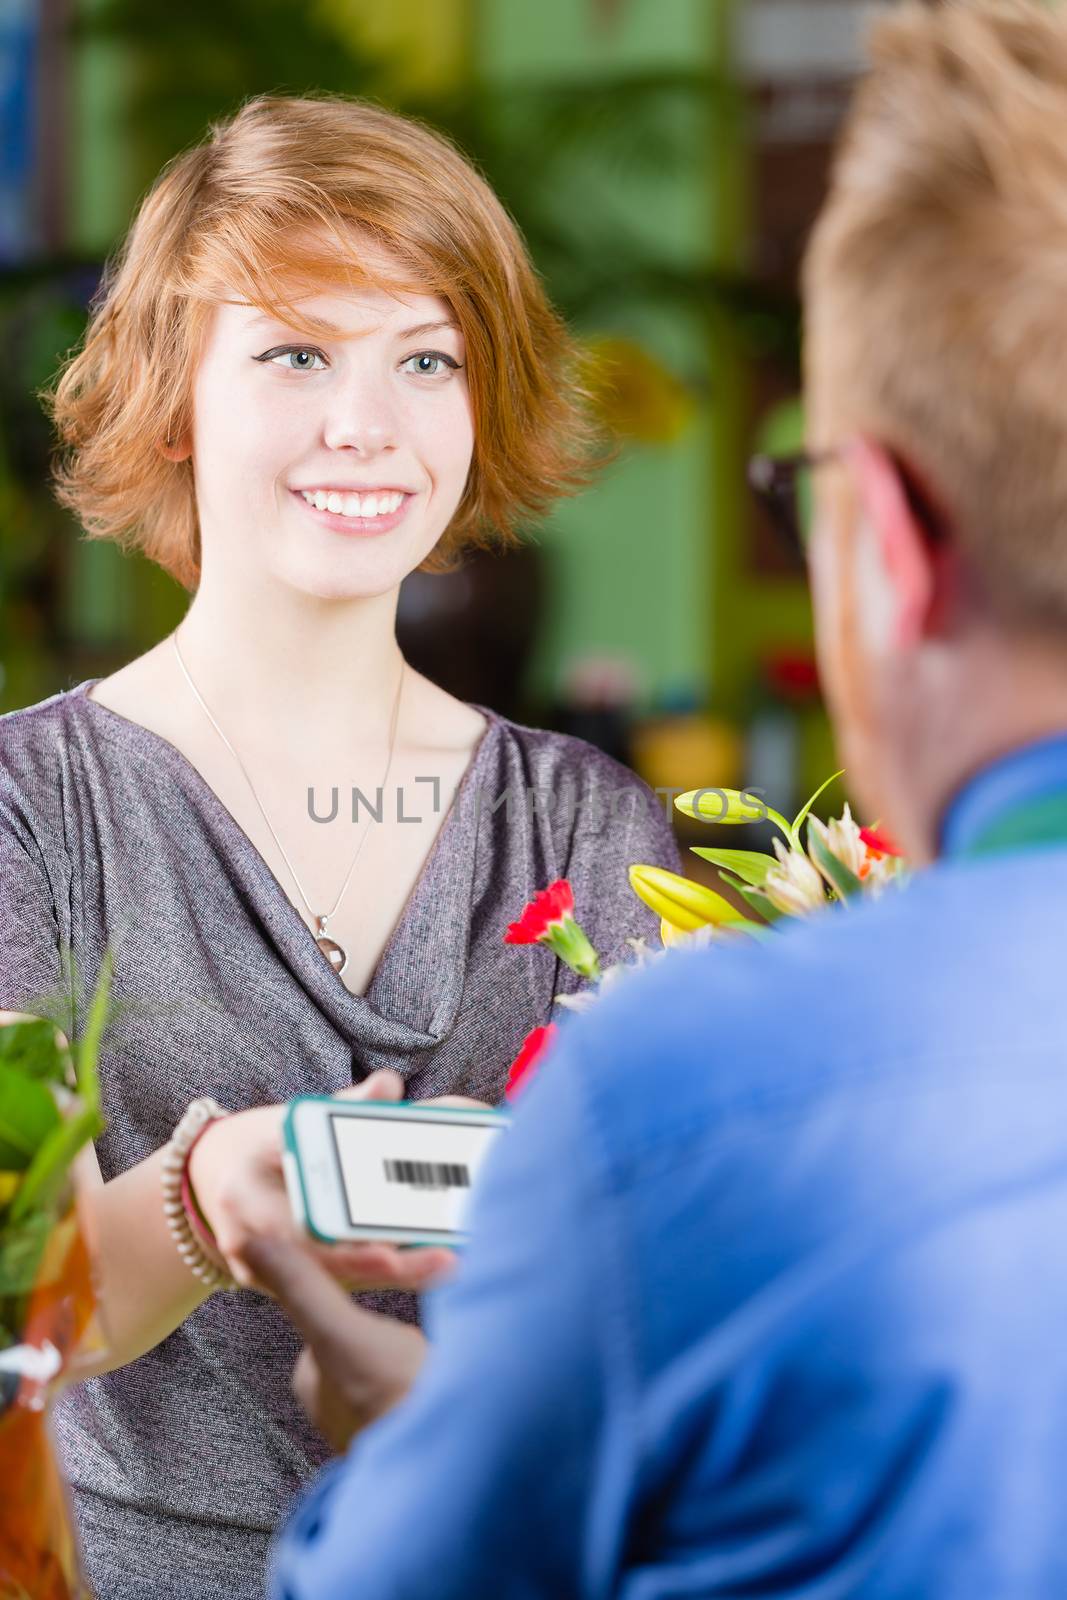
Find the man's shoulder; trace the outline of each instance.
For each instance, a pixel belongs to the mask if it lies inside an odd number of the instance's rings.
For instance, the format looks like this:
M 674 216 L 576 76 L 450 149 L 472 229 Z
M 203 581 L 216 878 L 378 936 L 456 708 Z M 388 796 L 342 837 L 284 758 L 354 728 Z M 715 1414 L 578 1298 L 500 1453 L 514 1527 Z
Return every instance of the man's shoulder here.
M 919 875 L 904 889 L 801 921 L 781 922 L 772 936 L 758 943 L 736 937 L 699 948 L 675 947 L 643 972 L 634 972 L 566 1028 L 592 1116 L 607 1129 L 618 1154 L 637 1153 L 701 1126 L 721 1126 L 733 1116 L 796 1115 L 841 1088 L 879 1093 L 890 1077 L 898 1087 L 943 1069 L 966 1074 L 981 1053 L 1004 1064 L 1007 1044 L 1039 1053 L 1051 1047 L 1067 1022 L 1067 1000 L 1056 993 L 1050 895 L 1067 891 L 1067 851 L 1050 864 L 1029 860 L 941 864 Z

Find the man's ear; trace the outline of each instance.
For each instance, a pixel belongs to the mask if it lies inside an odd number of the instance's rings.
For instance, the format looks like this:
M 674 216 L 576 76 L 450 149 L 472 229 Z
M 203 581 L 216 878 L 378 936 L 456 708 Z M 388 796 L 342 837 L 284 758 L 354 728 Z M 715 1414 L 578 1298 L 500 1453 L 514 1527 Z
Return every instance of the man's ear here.
M 191 443 L 186 435 L 174 441 L 160 441 L 157 446 L 161 454 L 167 459 L 174 462 L 180 462 L 188 458 L 192 452 Z
M 937 574 L 926 531 L 912 508 L 896 462 L 884 446 L 869 437 L 861 436 L 850 441 L 847 450 L 860 505 L 863 526 L 856 530 L 859 537 L 872 543 L 866 554 L 864 585 L 879 592 L 866 594 L 864 602 L 878 612 L 889 643 L 901 650 L 915 645 L 927 633 L 934 608 Z

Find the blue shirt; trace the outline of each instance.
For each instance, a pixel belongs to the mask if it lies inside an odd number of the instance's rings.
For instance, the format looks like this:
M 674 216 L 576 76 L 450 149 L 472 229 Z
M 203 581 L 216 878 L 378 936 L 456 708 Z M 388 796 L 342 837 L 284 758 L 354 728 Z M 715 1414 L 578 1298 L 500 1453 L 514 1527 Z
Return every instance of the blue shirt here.
M 1011 806 L 1067 786 L 1067 736 L 1037 743 L 986 769 L 956 798 L 943 823 L 944 857 L 898 892 L 785 928 L 772 943 L 678 950 L 565 1025 L 476 1191 L 471 1242 L 461 1273 L 427 1299 L 434 1348 L 408 1401 L 365 1433 L 303 1500 L 276 1550 L 274 1600 L 490 1600 L 782 1596 L 960 1600 L 1067 1595 L 1067 979 L 1067 840 L 971 858 L 979 833 Z

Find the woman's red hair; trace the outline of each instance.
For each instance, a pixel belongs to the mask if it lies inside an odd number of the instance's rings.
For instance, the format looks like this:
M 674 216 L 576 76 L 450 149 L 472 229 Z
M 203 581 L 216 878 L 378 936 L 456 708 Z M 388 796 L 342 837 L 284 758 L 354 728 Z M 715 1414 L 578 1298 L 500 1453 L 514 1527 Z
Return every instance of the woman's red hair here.
M 54 475 L 56 493 L 92 538 L 109 538 L 146 554 L 191 591 L 199 582 L 201 549 L 191 461 L 168 460 L 159 445 L 189 435 L 194 374 L 212 307 L 232 292 L 309 334 L 323 331 L 293 301 L 332 285 L 366 285 L 437 295 L 449 301 L 465 338 L 475 437 L 472 467 L 456 516 L 423 568 L 446 571 L 464 547 L 516 541 L 518 525 L 589 481 L 596 435 L 579 373 L 578 348 L 550 305 L 516 227 L 484 180 L 444 137 L 411 119 L 347 98 L 259 96 L 210 130 L 207 140 L 169 162 L 147 195 L 97 294 L 83 344 L 46 394 L 62 447 Z M 361 240 L 398 265 L 387 283 L 361 260 Z

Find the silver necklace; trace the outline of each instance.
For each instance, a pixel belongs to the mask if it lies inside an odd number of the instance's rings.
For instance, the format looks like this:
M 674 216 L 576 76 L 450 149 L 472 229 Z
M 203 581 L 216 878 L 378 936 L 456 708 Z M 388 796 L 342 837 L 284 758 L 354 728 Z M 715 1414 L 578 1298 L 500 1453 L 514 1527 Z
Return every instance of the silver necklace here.
M 296 873 L 259 799 L 245 766 L 213 715 L 193 681 L 182 656 L 175 629 L 171 636 L 181 669 L 193 693 L 221 739 L 239 766 L 262 816 L 286 864 L 314 925 L 315 943 L 339 977 L 347 966 L 347 953 L 339 943 L 327 934 L 327 924 L 337 911 L 356 865 L 369 831 L 371 815 L 367 820 L 341 889 L 331 910 L 323 915 L 313 911 Z M 381 787 L 384 792 L 393 760 L 406 663 L 402 660 L 391 720 L 387 761 Z

